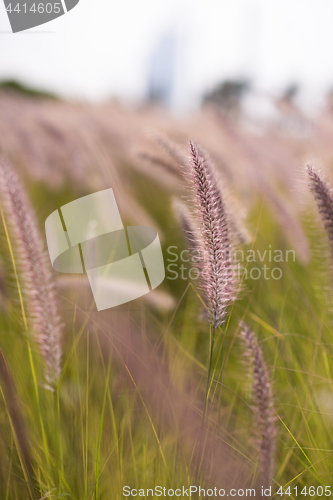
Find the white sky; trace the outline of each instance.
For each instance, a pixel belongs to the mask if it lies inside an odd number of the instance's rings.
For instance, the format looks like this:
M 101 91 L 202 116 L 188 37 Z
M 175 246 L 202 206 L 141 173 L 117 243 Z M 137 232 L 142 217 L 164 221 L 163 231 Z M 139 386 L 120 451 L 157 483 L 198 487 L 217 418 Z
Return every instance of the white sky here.
M 15 34 L 9 33 L 10 27 L 2 0 L 0 0 L 0 78 L 15 78 L 75 98 L 103 99 L 112 95 L 127 99 L 139 99 L 145 96 L 149 63 L 155 47 L 163 34 L 173 29 L 178 44 L 176 102 L 185 107 L 217 82 L 225 78 L 250 77 L 258 89 L 270 93 L 282 89 L 291 82 L 301 82 L 310 99 L 316 100 L 325 89 L 333 87 L 333 0 L 81 0 L 73 10 L 61 18 L 26 32 Z

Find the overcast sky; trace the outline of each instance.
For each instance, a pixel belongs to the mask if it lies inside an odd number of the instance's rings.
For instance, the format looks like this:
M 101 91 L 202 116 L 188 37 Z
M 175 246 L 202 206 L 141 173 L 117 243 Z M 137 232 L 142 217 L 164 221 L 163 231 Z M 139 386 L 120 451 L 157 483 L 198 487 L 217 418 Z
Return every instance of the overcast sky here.
M 324 90 L 333 86 L 333 0 L 99 0 L 81 0 L 75 8 L 64 16 L 49 23 L 26 32 L 15 34 L 9 33 L 10 27 L 2 0 L 0 1 L 0 78 L 15 78 L 56 92 L 69 97 L 99 100 L 113 95 L 130 100 L 143 98 L 146 94 L 152 57 L 164 36 L 172 36 L 175 49 L 175 103 L 184 107 L 197 101 L 198 97 L 220 80 L 227 78 L 249 77 L 258 89 L 268 93 L 277 92 L 291 82 L 301 83 L 310 99 L 317 100 Z

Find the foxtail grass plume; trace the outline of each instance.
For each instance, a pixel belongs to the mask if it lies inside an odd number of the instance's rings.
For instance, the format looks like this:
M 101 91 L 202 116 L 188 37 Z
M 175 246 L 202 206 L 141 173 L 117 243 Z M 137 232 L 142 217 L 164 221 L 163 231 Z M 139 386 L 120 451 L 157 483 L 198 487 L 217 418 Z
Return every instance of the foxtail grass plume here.
M 203 260 L 201 267 L 202 287 L 208 302 L 213 331 L 224 322 L 228 305 L 236 298 L 236 287 L 230 237 L 230 229 L 226 209 L 210 159 L 194 144 L 190 141 L 191 156 L 188 169 L 185 173 L 186 177 L 190 184 L 192 194 L 193 210 L 200 232 L 201 239 L 200 246 L 203 250 Z
M 324 179 L 320 172 L 316 172 L 312 166 L 308 164 L 306 166 L 309 182 L 309 186 L 312 193 L 316 202 L 319 212 L 325 227 L 327 233 L 332 255 L 333 257 L 333 191 L 331 187 Z
M 258 430 L 260 435 L 258 443 L 259 462 L 260 472 L 260 485 L 268 489 L 271 485 L 273 480 L 276 444 L 276 432 L 272 388 L 267 367 L 264 358 L 262 351 L 253 332 L 243 323 L 241 323 L 241 337 L 245 346 L 245 354 L 249 361 L 250 373 L 252 384 L 252 389 L 253 407 L 255 414 L 256 421 L 255 426 Z
M 49 387 L 54 387 L 59 379 L 61 368 L 61 356 L 62 352 L 61 339 L 61 332 L 62 328 L 59 318 L 55 290 L 50 271 L 50 266 L 43 245 L 33 210 L 28 200 L 23 187 L 11 166 L 6 162 L 0 160 L 0 196 L 1 206 L 9 232 L 9 236 L 12 242 L 19 272 L 19 278 L 23 291 L 23 300 L 27 308 L 29 328 L 35 337 L 45 361 L 45 377 Z

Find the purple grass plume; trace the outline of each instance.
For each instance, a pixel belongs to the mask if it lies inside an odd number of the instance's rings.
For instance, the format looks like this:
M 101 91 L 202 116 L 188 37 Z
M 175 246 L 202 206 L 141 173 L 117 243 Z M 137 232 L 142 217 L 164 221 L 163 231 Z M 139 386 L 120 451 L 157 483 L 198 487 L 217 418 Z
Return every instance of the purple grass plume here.
M 210 159 L 197 146 L 190 142 L 191 157 L 188 169 L 185 174 L 192 190 L 193 214 L 199 228 L 201 237 L 200 246 L 203 252 L 201 267 L 202 287 L 208 303 L 211 322 L 214 332 L 225 320 L 227 307 L 236 297 L 237 285 L 236 285 L 230 238 L 230 229 L 226 209 Z
M 309 182 L 309 186 L 317 205 L 317 207 L 327 233 L 331 251 L 331 255 L 333 256 L 333 191 L 331 187 L 323 177 L 320 172 L 316 172 L 312 166 L 308 164 L 306 166 Z
M 60 376 L 61 368 L 62 345 L 61 340 L 62 327 L 58 314 L 58 309 L 55 290 L 48 259 L 44 250 L 35 215 L 26 195 L 25 191 L 12 167 L 6 162 L 0 160 L 0 199 L 6 223 L 13 246 L 18 268 L 20 280 L 23 292 L 23 300 L 27 307 L 28 324 L 38 344 L 45 361 L 45 378 L 49 388 L 54 388 Z
M 241 323 L 241 337 L 245 346 L 245 354 L 249 361 L 250 370 L 250 375 L 252 382 L 252 388 L 253 408 L 255 413 L 256 423 L 256 428 L 259 433 L 258 447 L 260 474 L 260 486 L 267 488 L 271 487 L 274 473 L 276 442 L 276 434 L 275 417 L 272 388 L 268 370 L 264 359 L 262 350 L 253 332 L 243 323 Z

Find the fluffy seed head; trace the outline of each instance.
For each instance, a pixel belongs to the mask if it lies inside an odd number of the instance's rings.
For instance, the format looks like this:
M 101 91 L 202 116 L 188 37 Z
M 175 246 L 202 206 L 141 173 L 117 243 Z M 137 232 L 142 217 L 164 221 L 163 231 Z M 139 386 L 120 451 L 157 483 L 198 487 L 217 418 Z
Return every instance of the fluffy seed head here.
M 225 319 L 227 306 L 236 298 L 236 287 L 229 231 L 229 225 L 226 210 L 211 162 L 199 147 L 190 142 L 191 158 L 186 176 L 189 181 L 192 193 L 193 211 L 197 221 L 201 237 L 200 246 L 204 252 L 201 267 L 202 287 L 208 301 L 213 330 L 221 325 Z
M 264 360 L 263 353 L 253 332 L 243 323 L 241 325 L 241 337 L 245 346 L 245 355 L 250 361 L 252 385 L 253 408 L 255 412 L 256 420 L 256 428 L 258 429 L 260 436 L 258 447 L 259 456 L 260 476 L 261 486 L 268 488 L 272 482 L 274 471 L 274 463 L 276 444 L 276 439 L 275 416 L 274 412 L 272 388 L 266 364 Z
M 306 166 L 309 182 L 309 186 L 312 193 L 316 202 L 317 206 L 325 228 L 327 233 L 332 255 L 333 257 L 333 192 L 331 187 L 324 179 L 320 172 L 316 172 L 310 164 Z
M 6 222 L 9 227 L 10 235 L 17 260 L 19 271 L 19 277 L 23 289 L 31 330 L 37 341 L 45 362 L 45 378 L 50 387 L 54 387 L 60 375 L 61 367 L 61 328 L 58 312 L 55 290 L 50 271 L 50 265 L 42 243 L 34 213 L 27 198 L 24 190 L 16 174 L 9 164 L 0 159 L 0 200 Z

